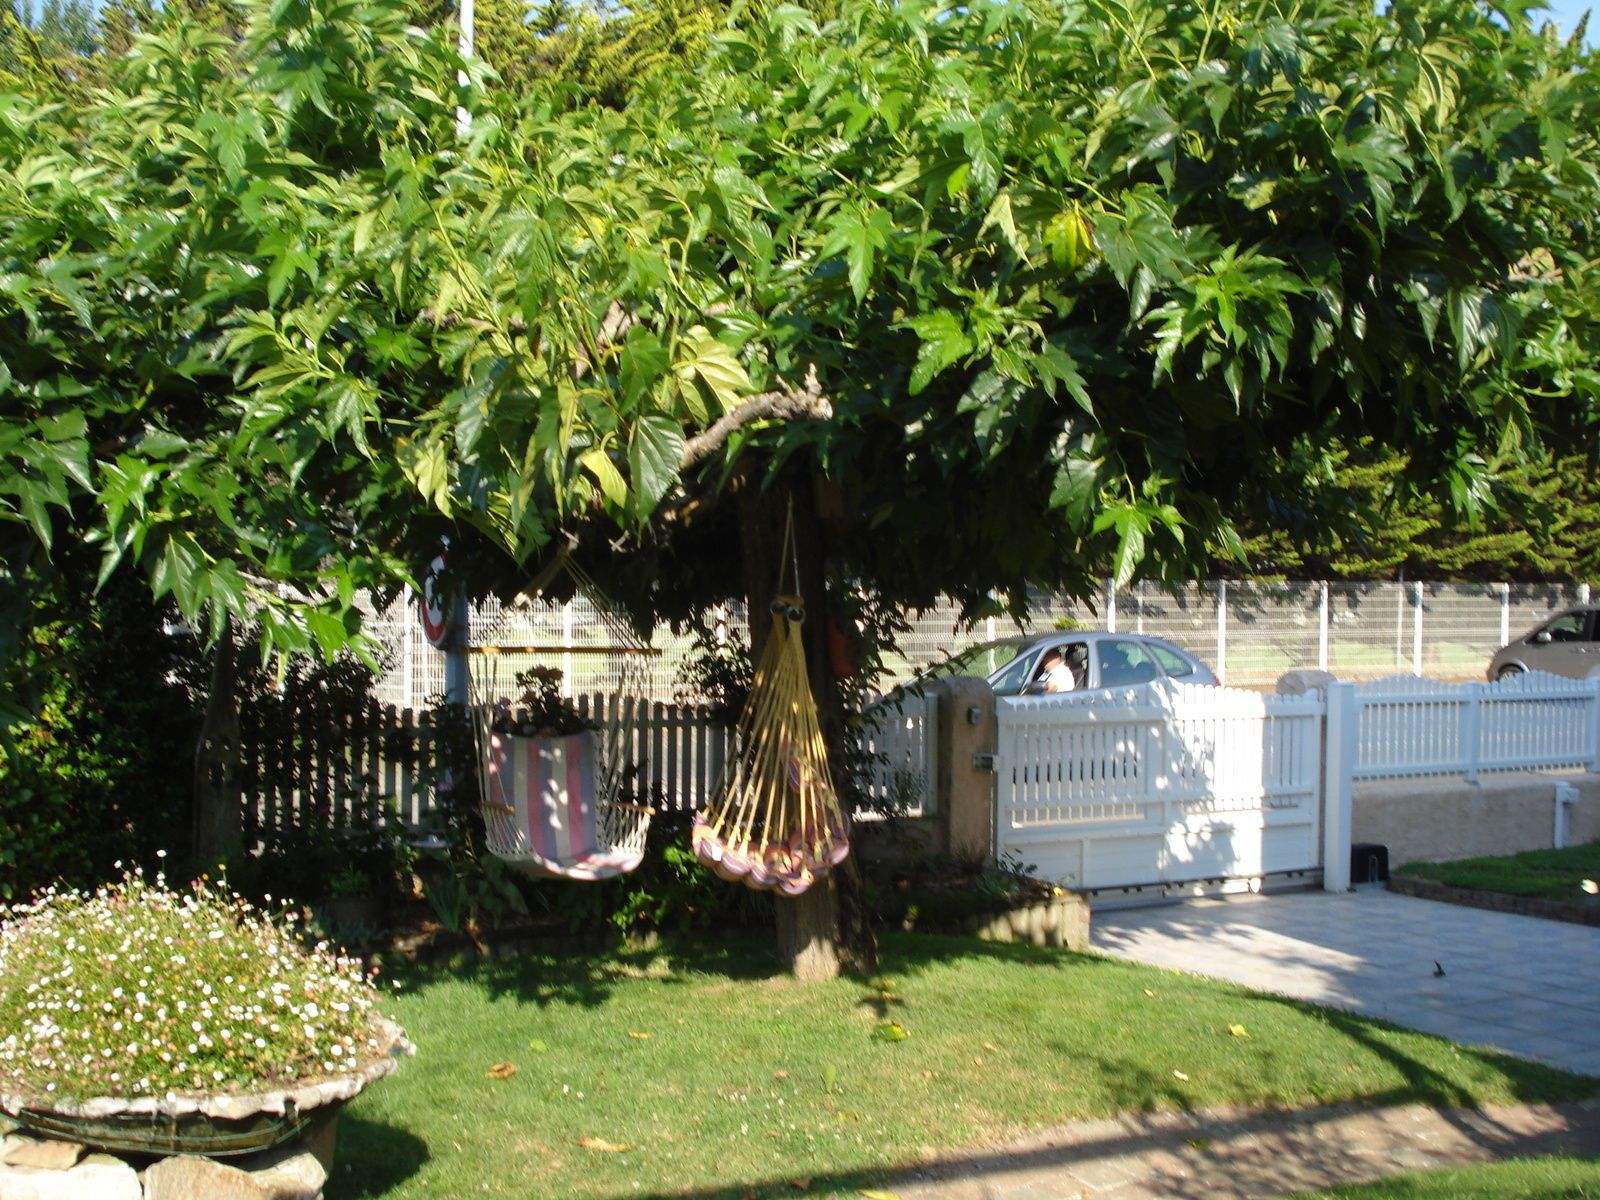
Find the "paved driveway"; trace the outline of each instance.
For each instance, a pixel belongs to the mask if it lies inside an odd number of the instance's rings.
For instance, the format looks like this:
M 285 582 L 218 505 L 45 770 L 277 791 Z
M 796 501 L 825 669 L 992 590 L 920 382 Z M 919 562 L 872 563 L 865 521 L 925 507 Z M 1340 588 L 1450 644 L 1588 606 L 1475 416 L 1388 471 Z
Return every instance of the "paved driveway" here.
M 1490 912 L 1398 895 L 1377 887 L 1361 887 L 1345 895 L 1309 892 L 1195 901 L 1163 907 L 1096 912 L 1092 921 L 1092 948 L 1108 955 L 1235 981 L 1250 987 L 1378 1017 L 1467 1044 L 1479 1044 L 1579 1072 L 1600 1076 L 1600 928 Z

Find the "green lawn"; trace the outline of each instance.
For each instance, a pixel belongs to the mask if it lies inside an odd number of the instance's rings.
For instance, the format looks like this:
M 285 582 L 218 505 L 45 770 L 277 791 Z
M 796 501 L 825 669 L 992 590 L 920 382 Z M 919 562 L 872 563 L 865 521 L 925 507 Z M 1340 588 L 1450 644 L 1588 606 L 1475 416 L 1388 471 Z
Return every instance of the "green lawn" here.
M 849 1195 L 929 1152 L 1002 1138 L 1050 1123 L 1123 1111 L 1238 1104 L 1291 1107 L 1350 1100 L 1452 1104 L 1568 1099 L 1600 1089 L 1599 1082 L 1238 987 L 1105 959 L 951 938 L 887 936 L 882 979 L 803 985 L 772 975 L 770 946 L 761 940 L 584 957 L 533 955 L 406 974 L 390 1006 L 420 1047 L 419 1055 L 346 1109 L 329 1198 L 724 1196 Z
M 1511 1161 L 1469 1169 L 1403 1175 L 1373 1183 L 1305 1194 L 1298 1200 L 1600 1200 L 1600 1163 L 1590 1160 L 1554 1157 Z
M 1600 841 L 1563 849 L 1534 851 L 1503 857 L 1483 857 L 1444 863 L 1413 863 L 1403 866 L 1398 873 L 1442 882 L 1449 885 L 1520 896 L 1539 897 L 1570 901 L 1575 903 L 1596 902 L 1595 895 L 1584 888 L 1584 881 L 1600 881 Z

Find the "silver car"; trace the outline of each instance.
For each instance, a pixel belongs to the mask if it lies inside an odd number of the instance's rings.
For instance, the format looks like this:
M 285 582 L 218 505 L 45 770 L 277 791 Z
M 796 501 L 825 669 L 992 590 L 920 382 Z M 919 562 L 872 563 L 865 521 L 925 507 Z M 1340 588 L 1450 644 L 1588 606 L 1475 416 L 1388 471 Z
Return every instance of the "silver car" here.
M 1599 609 L 1592 607 L 1575 607 L 1556 614 L 1499 650 L 1491 659 L 1486 672 L 1488 680 L 1493 681 L 1536 670 L 1579 679 L 1600 674 Z
M 1043 657 L 1051 649 L 1060 649 L 1075 679 L 1075 690 L 1128 686 L 1166 678 L 1197 684 L 1216 685 L 1217 678 L 1205 664 L 1170 642 L 1149 636 L 1117 632 L 1073 630 L 1020 635 L 965 648 L 931 670 L 930 675 L 985 676 L 997 696 L 1035 695 L 1045 691 L 1042 676 Z

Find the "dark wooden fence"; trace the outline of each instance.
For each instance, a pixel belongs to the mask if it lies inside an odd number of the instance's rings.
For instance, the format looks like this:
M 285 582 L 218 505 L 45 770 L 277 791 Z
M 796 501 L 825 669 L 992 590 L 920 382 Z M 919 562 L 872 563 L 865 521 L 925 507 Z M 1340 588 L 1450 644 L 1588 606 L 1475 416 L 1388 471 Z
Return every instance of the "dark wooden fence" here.
M 472 754 L 465 722 L 437 728 L 431 714 L 370 702 L 361 705 L 340 704 L 313 695 L 247 706 L 241 713 L 241 751 L 237 784 L 245 804 L 252 805 L 263 832 L 321 820 L 336 826 L 370 827 L 392 811 L 407 827 L 421 824 L 434 806 L 436 788 L 454 754 Z M 731 732 L 714 721 L 709 707 L 656 703 L 595 693 L 572 700 L 580 715 L 602 726 L 620 714 L 625 761 L 636 766 L 636 785 L 650 802 L 668 809 L 692 809 L 705 805 L 725 759 Z

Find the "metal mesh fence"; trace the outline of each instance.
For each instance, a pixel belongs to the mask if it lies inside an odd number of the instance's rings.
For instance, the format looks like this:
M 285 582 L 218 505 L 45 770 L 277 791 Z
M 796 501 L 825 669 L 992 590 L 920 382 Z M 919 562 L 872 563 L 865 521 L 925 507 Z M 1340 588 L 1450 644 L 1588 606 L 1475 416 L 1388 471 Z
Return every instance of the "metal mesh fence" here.
M 1213 666 L 1220 678 L 1234 686 L 1271 687 L 1286 670 L 1319 667 L 1351 681 L 1414 673 L 1441 679 L 1481 679 L 1489 657 L 1509 638 L 1520 635 L 1554 611 L 1591 600 L 1589 585 L 1565 585 L 1302 582 L 1271 584 L 1211 582 L 1168 591 L 1149 584 L 1103 593 L 1091 604 L 1041 593 L 1031 598 L 1032 617 L 1026 628 L 1005 617 L 963 625 L 957 605 L 947 603 L 914 618 L 880 684 L 888 686 L 964 647 L 1021 632 L 1048 630 L 1067 618 L 1086 628 L 1112 628 L 1166 638 Z M 471 634 L 473 646 L 538 647 L 525 653 L 504 655 L 497 671 L 503 687 L 525 666 L 539 664 L 561 669 L 564 692 L 576 694 L 614 689 L 629 648 L 609 635 L 598 610 L 585 599 L 562 605 L 537 605 L 508 614 L 492 601 L 472 611 Z M 445 656 L 426 642 L 413 603 L 402 600 L 373 615 L 371 628 L 385 651 L 386 669 L 378 684 L 378 699 L 402 707 L 421 707 L 445 689 Z M 662 701 L 678 698 L 692 638 L 662 627 L 652 638 L 650 697 Z M 747 644 L 748 629 L 741 604 L 720 613 L 724 637 Z

